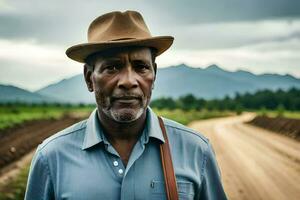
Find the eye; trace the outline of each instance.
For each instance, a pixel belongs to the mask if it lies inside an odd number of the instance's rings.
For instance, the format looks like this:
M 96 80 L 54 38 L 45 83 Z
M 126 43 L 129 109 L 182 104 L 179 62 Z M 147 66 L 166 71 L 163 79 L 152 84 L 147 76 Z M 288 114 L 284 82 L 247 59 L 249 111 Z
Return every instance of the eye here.
M 135 67 L 138 71 L 145 72 L 149 70 L 150 70 L 150 66 L 146 64 L 137 64 Z
M 114 65 L 108 65 L 104 67 L 103 72 L 112 73 L 113 73 L 117 71 L 118 71 L 119 67 L 118 69 L 118 66 Z

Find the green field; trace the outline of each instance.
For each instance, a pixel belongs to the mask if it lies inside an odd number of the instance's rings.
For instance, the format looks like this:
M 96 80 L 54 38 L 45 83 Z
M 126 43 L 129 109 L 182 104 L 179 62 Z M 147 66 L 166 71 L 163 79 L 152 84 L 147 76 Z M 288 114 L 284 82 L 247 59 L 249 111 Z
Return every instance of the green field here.
M 15 179 L 13 180 L 7 185 L 2 188 L 0 188 L 0 200 L 23 200 L 26 188 L 28 174 L 29 172 L 29 165 L 23 168 Z
M 275 117 L 281 117 L 293 119 L 300 119 L 300 111 L 293 111 L 281 110 L 283 111 L 277 110 L 260 110 L 258 111 L 253 111 L 255 112 L 259 115 L 262 115 L 274 118 Z
M 94 108 L 96 106 L 75 106 L 67 105 L 69 106 L 55 105 L 46 105 L 48 106 L 42 105 L 29 106 L 27 105 L 9 105 L 11 106 L 4 105 L 0 105 L 0 130 L 15 126 L 15 125 L 25 123 L 23 122 L 41 119 L 57 119 L 61 117 L 66 114 L 79 113 L 87 113 L 91 112 Z
M 15 125 L 25 123 L 23 122 L 41 119 L 57 119 L 61 117 L 66 114 L 79 113 L 88 113 L 92 111 L 96 106 L 77 106 L 49 105 L 45 106 L 41 105 L 32 106 L 24 105 L 14 105 L 8 106 L 0 105 L 0 130 L 15 126 Z M 209 111 L 205 110 L 199 111 L 192 110 L 188 111 L 178 110 L 180 109 L 172 110 L 161 110 L 153 109 L 157 114 L 174 120 L 185 125 L 192 121 L 202 119 L 206 119 L 216 117 L 229 116 L 233 112 L 225 111 Z
M 168 110 L 164 109 L 160 110 L 156 109 L 153 109 L 156 114 L 164 117 L 167 118 L 171 119 L 180 123 L 186 125 L 193 121 L 219 117 L 223 117 L 232 115 L 236 114 L 234 112 L 226 111 L 212 111 L 204 110 L 198 111 L 194 110 L 184 111 L 179 109 L 173 110 Z

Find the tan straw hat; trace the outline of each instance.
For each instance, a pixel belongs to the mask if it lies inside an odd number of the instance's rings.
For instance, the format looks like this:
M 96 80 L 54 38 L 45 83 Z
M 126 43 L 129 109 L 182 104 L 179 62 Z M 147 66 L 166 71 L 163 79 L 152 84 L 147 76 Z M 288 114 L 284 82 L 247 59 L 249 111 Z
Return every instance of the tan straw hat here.
M 174 38 L 171 36 L 162 36 L 152 37 L 150 32 L 145 23 L 141 14 L 135 11 L 129 11 L 123 12 L 116 11 L 118 12 L 111 12 L 98 17 L 91 23 L 88 29 L 88 43 L 79 44 L 71 47 L 67 49 L 66 53 L 68 57 L 76 61 L 84 63 L 86 58 L 91 54 L 111 48 L 119 47 L 132 46 L 142 46 L 155 48 L 157 51 L 157 55 L 159 55 L 168 49 L 172 45 Z

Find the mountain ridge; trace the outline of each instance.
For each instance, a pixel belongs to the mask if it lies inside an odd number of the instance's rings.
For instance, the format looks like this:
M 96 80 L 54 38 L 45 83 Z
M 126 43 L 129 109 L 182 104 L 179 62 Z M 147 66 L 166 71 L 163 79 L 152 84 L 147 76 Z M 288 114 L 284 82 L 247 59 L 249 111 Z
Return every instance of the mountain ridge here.
M 177 98 L 184 95 L 191 94 L 195 96 L 207 99 L 222 98 L 226 96 L 233 96 L 237 93 L 254 92 L 258 90 L 267 89 L 273 90 L 280 89 L 284 90 L 293 87 L 300 88 L 300 79 L 299 79 L 288 74 L 284 75 L 274 74 L 263 74 L 257 75 L 244 70 L 230 71 L 225 70 L 215 64 L 210 65 L 205 68 L 195 68 L 182 63 L 183 64 L 171 66 L 166 68 L 159 68 L 156 77 L 152 98 L 167 97 Z M 94 94 L 88 91 L 84 79 L 83 74 L 79 74 L 68 78 L 63 79 L 57 82 L 44 87 L 30 94 L 31 95 L 38 95 L 32 99 L 36 101 L 37 96 L 44 100 L 55 100 L 59 102 L 80 103 L 95 103 Z
M 1 93 L 0 102 L 4 103 L 9 102 L 16 102 L 35 103 L 47 103 L 60 101 L 56 99 L 48 97 L 49 96 L 39 94 L 35 92 L 31 92 L 27 90 L 8 84 L 0 84 L 0 91 Z

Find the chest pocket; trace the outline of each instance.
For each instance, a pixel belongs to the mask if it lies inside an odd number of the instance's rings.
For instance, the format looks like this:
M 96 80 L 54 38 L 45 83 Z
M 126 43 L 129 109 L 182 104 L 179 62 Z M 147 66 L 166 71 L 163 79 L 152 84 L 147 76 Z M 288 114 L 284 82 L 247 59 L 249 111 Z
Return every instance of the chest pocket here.
M 195 194 L 193 184 L 192 182 L 184 181 L 177 181 L 177 186 L 179 199 L 182 200 L 193 200 Z M 162 181 L 157 181 L 153 180 L 151 183 L 151 200 L 166 200 L 165 185 L 166 184 Z

